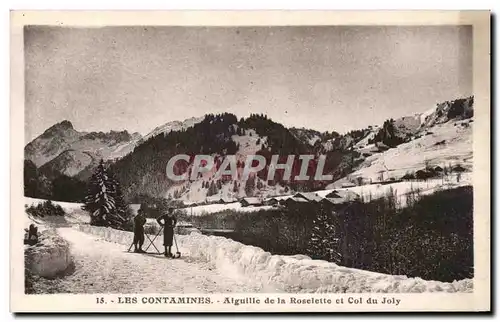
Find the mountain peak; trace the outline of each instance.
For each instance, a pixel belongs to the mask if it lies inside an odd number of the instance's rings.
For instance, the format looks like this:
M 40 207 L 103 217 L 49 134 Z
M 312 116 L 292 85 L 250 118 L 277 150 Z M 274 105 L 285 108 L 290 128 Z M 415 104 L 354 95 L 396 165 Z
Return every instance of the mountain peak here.
M 41 136 L 41 138 L 47 138 L 52 137 L 57 135 L 58 136 L 62 134 L 63 133 L 71 132 L 75 132 L 75 131 L 71 122 L 67 120 L 65 120 L 55 124 L 46 130 Z
M 71 122 L 67 120 L 64 120 L 54 125 L 53 127 L 55 127 L 63 129 L 74 129 L 72 124 Z

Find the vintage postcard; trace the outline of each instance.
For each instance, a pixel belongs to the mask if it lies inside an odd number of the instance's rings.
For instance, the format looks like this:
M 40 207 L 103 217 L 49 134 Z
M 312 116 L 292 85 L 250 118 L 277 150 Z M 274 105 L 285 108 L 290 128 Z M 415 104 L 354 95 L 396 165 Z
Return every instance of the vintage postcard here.
M 116 12 L 12 11 L 11 16 L 11 312 L 295 312 L 490 311 L 490 13 L 486 11 L 239 11 L 169 11 Z

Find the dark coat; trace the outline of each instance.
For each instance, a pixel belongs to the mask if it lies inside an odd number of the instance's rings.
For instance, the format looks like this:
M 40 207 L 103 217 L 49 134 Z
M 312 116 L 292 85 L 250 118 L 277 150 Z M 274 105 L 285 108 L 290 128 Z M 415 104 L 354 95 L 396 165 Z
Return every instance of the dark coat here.
M 145 217 L 141 215 L 137 215 L 134 219 L 134 232 L 139 234 L 144 233 L 144 226 L 146 222 L 146 221 Z
M 173 214 L 166 214 L 157 218 L 157 220 L 158 224 L 162 226 L 164 229 L 164 246 L 172 246 L 174 230 L 174 228 L 177 222 L 177 220 Z

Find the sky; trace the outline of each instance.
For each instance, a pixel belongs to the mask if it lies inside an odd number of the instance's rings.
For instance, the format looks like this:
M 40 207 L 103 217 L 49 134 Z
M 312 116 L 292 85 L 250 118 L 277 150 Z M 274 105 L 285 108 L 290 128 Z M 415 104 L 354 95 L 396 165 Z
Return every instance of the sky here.
M 69 119 L 77 131 L 97 131 L 124 130 L 146 134 L 158 126 L 168 122 L 211 113 L 230 112 L 242 117 L 255 113 L 263 113 L 286 126 L 304 127 L 324 131 L 345 132 L 381 123 L 385 120 L 426 111 L 443 101 L 472 95 L 472 26 L 346 26 L 270 27 L 151 27 L 145 26 L 123 27 L 83 28 L 28 26 L 24 30 L 25 59 L 25 141 L 29 142 L 57 122 Z

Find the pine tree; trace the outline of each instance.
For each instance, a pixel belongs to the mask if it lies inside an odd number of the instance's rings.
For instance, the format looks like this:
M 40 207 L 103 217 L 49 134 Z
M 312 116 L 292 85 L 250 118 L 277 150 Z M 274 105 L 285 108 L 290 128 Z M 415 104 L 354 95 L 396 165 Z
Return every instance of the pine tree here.
M 86 195 L 83 209 L 89 212 L 91 217 L 90 224 L 97 226 L 104 226 L 116 228 L 123 228 L 129 219 L 126 217 L 127 207 L 118 183 L 105 167 L 102 159 L 89 181 L 87 197 Z
M 263 188 L 263 184 L 261 180 L 257 179 L 257 189 L 260 190 Z
M 212 196 L 217 194 L 218 192 L 216 185 L 214 181 L 211 181 L 209 185 L 208 191 L 207 192 L 207 196 Z
M 130 221 L 132 218 L 132 214 L 129 207 L 124 198 L 123 192 L 122 191 L 121 186 L 117 180 L 113 178 L 114 183 L 115 187 L 115 193 L 114 197 L 115 201 L 116 213 L 117 217 L 111 217 L 112 220 L 118 219 L 113 226 L 116 227 L 121 227 L 123 222 Z
M 248 197 L 252 197 L 255 187 L 255 176 L 252 175 L 251 174 L 245 183 L 245 192 Z
M 328 212 L 322 207 L 318 211 L 316 218 L 313 221 L 312 233 L 308 245 L 308 252 L 311 257 L 315 259 L 320 259 L 338 263 L 341 261 L 341 257 L 338 251 L 338 243 L 336 238 L 338 237 L 336 233 L 335 226 L 332 219 L 333 216 L 329 216 Z

